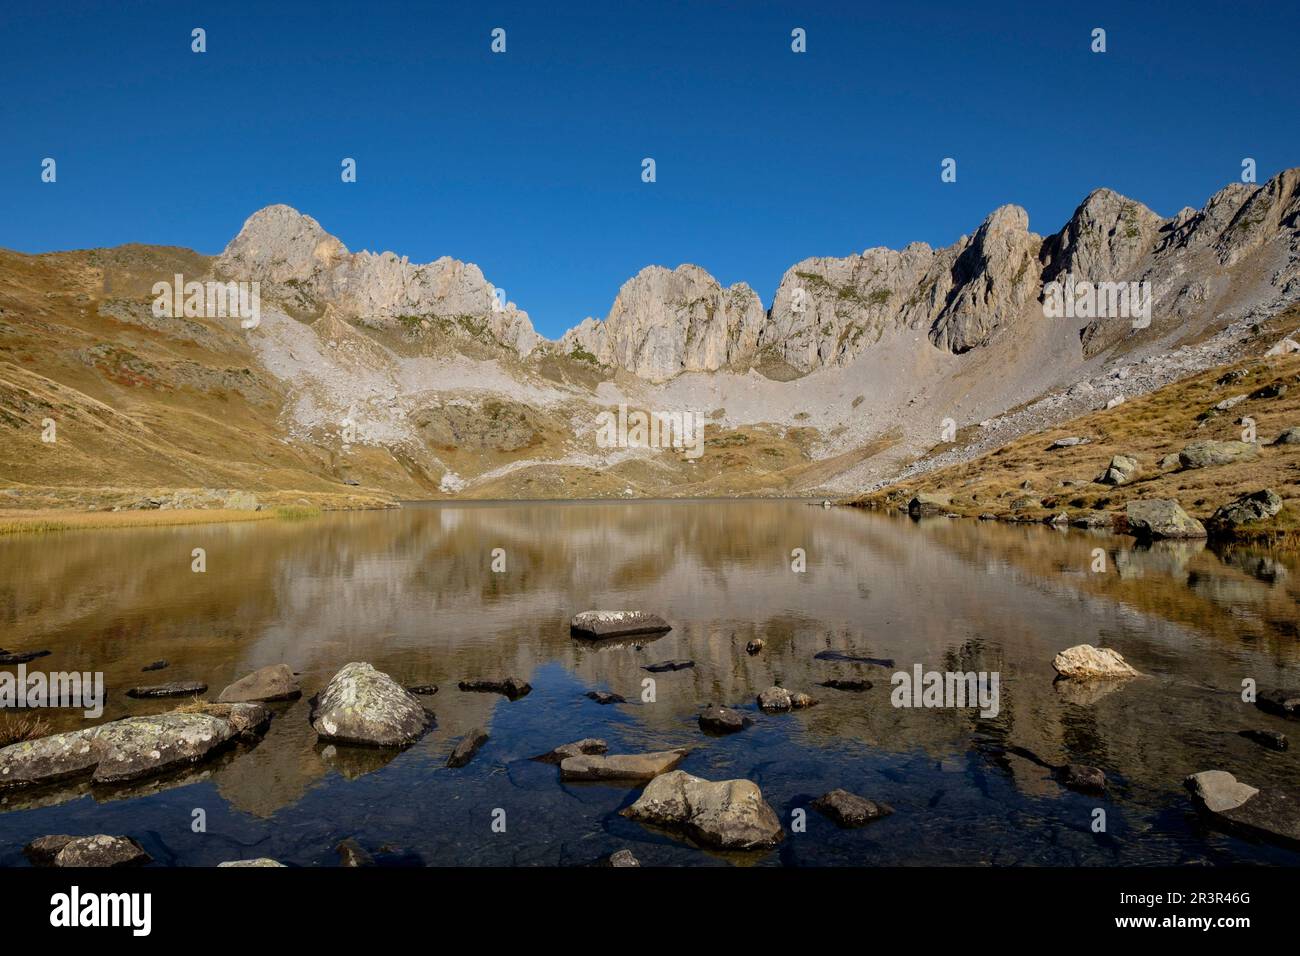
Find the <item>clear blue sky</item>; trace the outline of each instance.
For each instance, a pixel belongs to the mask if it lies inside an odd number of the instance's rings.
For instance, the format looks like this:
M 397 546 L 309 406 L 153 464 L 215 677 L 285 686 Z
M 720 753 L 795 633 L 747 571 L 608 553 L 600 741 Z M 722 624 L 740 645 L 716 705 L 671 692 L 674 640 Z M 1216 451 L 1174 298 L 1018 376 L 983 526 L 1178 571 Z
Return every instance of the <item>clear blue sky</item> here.
M 1300 6 L 1291 0 L 1271 4 L 1198 2 L 1050 3 L 697 2 L 499 3 L 31 3 L 2 0 L 0 26 L 0 246 L 32 252 L 146 241 L 218 252 L 256 208 L 282 201 L 312 215 L 352 249 L 391 250 L 423 262 L 445 254 L 477 263 L 551 337 L 590 314 L 604 317 L 620 285 L 646 264 L 699 263 L 725 284 L 745 279 L 768 305 L 783 270 L 808 255 L 847 255 L 874 245 L 949 244 L 1007 201 L 1026 206 L 1035 232 L 1054 232 L 1091 188 L 1107 185 L 1168 215 L 1239 178 L 1242 157 L 1257 159 L 1260 181 L 1300 161 Z M 340 182 L 341 158 L 357 159 L 358 183 Z M 57 159 L 58 183 L 40 183 L 40 161 Z M 940 183 L 940 161 L 958 159 L 957 183 Z M 1093 27 L 1106 28 L 1108 53 L 1089 52 Z M 208 53 L 190 52 L 190 30 L 207 30 Z M 507 30 L 507 53 L 490 53 L 490 30 Z M 808 53 L 791 53 L 790 31 L 806 28 Z M 656 159 L 658 182 L 641 183 L 641 159 Z

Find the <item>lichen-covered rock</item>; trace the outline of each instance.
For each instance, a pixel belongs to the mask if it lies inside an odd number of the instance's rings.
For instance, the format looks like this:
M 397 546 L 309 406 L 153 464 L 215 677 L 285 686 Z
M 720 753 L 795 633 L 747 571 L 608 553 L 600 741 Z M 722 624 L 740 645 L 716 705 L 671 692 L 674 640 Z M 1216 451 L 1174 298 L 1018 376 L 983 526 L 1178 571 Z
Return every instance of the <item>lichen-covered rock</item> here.
M 1233 531 L 1243 526 L 1270 520 L 1281 511 L 1283 504 L 1281 497 L 1271 489 L 1264 489 L 1245 494 L 1218 508 L 1205 524 L 1211 533 L 1224 533 Z
M 223 689 L 218 698 L 218 702 L 260 702 L 279 701 L 295 699 L 301 695 L 300 685 L 292 670 L 284 663 L 263 667 L 241 678 Z
M 1126 455 L 1114 455 L 1106 469 L 1097 479 L 1099 483 L 1119 486 L 1130 483 L 1140 475 L 1140 465 L 1136 458 Z
M 1057 654 L 1052 662 L 1054 669 L 1064 678 L 1083 680 L 1124 678 L 1140 676 L 1138 671 L 1128 664 L 1118 652 L 1110 648 L 1098 648 L 1085 644 L 1068 648 Z
M 388 675 L 363 662 L 351 662 L 340 669 L 313 702 L 310 721 L 320 739 L 335 742 L 387 747 L 405 746 L 423 735 L 433 721 L 416 696 L 408 692 Z
M 1137 537 L 1157 539 L 1170 538 L 1202 538 L 1208 536 L 1205 527 L 1196 519 L 1188 515 L 1177 502 L 1171 499 L 1152 499 L 1127 502 L 1126 515 L 1129 528 Z
M 1300 444 L 1300 427 L 1293 426 L 1284 430 L 1269 444 L 1274 445 L 1287 445 Z
M 1199 468 L 1229 464 L 1254 459 L 1259 455 L 1258 445 L 1252 442 L 1208 440 L 1189 444 L 1179 454 L 1180 464 L 1185 468 Z
M 91 836 L 74 837 L 67 835 L 53 835 L 34 840 L 24 848 L 24 852 L 35 866 L 66 868 L 94 867 L 99 868 L 119 867 L 146 864 L 152 859 L 136 841 L 128 837 L 99 834 Z
M 702 846 L 728 850 L 753 850 L 771 848 L 783 838 L 784 832 L 776 814 L 763 798 L 760 788 L 750 780 L 738 779 L 713 782 L 679 770 L 656 777 L 648 784 L 639 799 L 620 813 L 626 817 L 644 823 L 681 832 Z
M 259 735 L 270 719 L 270 712 L 258 704 L 207 705 L 203 712 L 175 712 L 125 718 L 95 727 L 17 743 L 0 750 L 0 788 L 52 783 L 89 774 L 94 783 L 120 783 L 168 771 L 200 761 L 236 738 L 251 739 Z
M 659 615 L 641 611 L 621 611 L 593 610 L 579 613 L 571 620 L 571 632 L 576 636 L 589 639 L 598 639 L 664 633 L 672 629 Z

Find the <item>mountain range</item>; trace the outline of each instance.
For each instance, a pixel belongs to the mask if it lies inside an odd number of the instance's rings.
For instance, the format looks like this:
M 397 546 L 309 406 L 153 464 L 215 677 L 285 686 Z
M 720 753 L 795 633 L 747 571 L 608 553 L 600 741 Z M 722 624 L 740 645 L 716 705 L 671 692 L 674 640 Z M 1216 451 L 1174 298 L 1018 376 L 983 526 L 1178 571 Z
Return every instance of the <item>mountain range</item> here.
M 1226 361 L 1240 330 L 1292 307 L 1300 298 L 1300 169 L 1289 169 L 1262 185 L 1235 183 L 1168 218 L 1105 188 L 1089 194 L 1057 233 L 1032 233 L 1026 210 L 1010 204 L 995 210 L 970 234 L 941 249 L 924 244 L 802 260 L 786 270 L 767 307 L 745 282 L 725 287 L 699 265 L 648 266 L 625 282 L 604 318 L 586 318 L 552 342 L 472 264 L 449 257 L 419 265 L 393 253 L 351 252 L 314 219 L 282 204 L 258 210 L 216 258 L 177 248 L 136 245 L 36 255 L 0 250 L 0 476 L 11 505 L 166 506 L 219 490 L 412 498 L 630 497 L 756 494 L 823 495 L 856 492 L 980 434 L 1003 440 Z M 598 415 L 621 406 L 661 413 L 692 412 L 707 421 L 705 454 L 695 459 L 674 448 L 603 447 L 595 440 Z M 153 286 L 177 275 L 189 281 L 257 281 L 262 305 L 255 328 L 226 317 L 158 315 Z M 1144 327 L 1124 317 L 1045 318 L 1044 288 L 1060 283 L 1149 283 L 1152 321 Z

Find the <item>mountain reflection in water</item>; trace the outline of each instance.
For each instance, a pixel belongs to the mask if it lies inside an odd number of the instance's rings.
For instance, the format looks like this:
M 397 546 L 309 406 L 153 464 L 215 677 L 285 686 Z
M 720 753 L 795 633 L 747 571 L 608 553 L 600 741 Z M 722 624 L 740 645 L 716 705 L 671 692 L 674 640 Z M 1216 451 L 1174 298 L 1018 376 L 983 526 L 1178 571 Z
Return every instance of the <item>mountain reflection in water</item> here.
M 396 860 L 437 865 L 586 863 L 626 846 L 645 864 L 1135 864 L 1254 861 L 1293 864 L 1296 854 L 1223 836 L 1200 823 L 1181 784 L 1192 771 L 1223 768 L 1258 787 L 1294 784 L 1297 755 L 1267 751 L 1235 733 L 1246 728 L 1290 729 L 1239 699 L 1244 677 L 1264 688 L 1299 683 L 1297 559 L 1252 549 L 1212 550 L 1202 542 L 1136 547 L 1131 539 L 1104 534 L 942 519 L 921 522 L 788 500 L 430 505 L 309 520 L 54 534 L 0 539 L 0 644 L 10 650 L 51 649 L 28 669 L 104 671 L 109 697 L 102 720 L 169 709 L 176 701 L 132 701 L 124 692 L 137 684 L 202 679 L 213 699 L 226 684 L 261 666 L 284 661 L 302 674 L 304 699 L 276 706 L 266 739 L 172 777 L 106 793 L 79 782 L 51 791 L 2 794 L 0 865 L 25 865 L 21 846 L 49 832 L 131 834 L 161 863 L 197 866 L 261 855 L 298 865 L 334 865 L 334 844 L 348 835 Z M 710 779 L 752 778 L 788 828 L 778 850 L 742 857 L 711 854 L 618 816 L 640 788 L 560 782 L 556 768 L 526 758 L 588 735 L 607 739 L 614 754 L 692 747 L 682 769 Z M 307 719 L 309 698 L 347 661 L 369 661 L 404 684 L 437 683 L 435 730 L 403 753 L 318 745 Z M 1000 673 L 1000 712 L 986 721 L 975 710 L 893 708 L 888 667 L 814 658 L 825 649 L 894 661 L 895 668 Z M 588 608 L 647 609 L 674 626 L 662 637 L 590 645 L 569 636 L 569 617 Z M 1054 682 L 1053 654 L 1079 643 L 1113 646 L 1148 677 L 1115 686 Z M 894 806 L 895 814 L 859 830 L 842 830 L 810 811 L 806 833 L 789 833 L 791 812 L 836 786 Z M 1110 793 L 1093 798 L 1062 789 L 1048 770 L 1005 751 L 1026 748 L 1051 763 L 1092 763 L 1108 773 Z M 755 725 L 726 738 L 701 734 L 694 717 L 708 701 L 742 708 Z M 778 716 L 758 712 L 754 697 L 773 683 L 814 694 L 819 706 Z M 458 680 L 509 675 L 531 681 L 534 692 L 518 700 L 457 690 Z M 444 766 L 455 741 L 477 724 L 492 736 L 467 768 Z M 656 702 L 641 703 L 645 663 L 691 658 L 695 667 L 656 674 Z M 829 678 L 861 676 L 875 685 L 862 693 L 818 686 Z M 45 711 L 57 731 L 87 725 L 80 711 Z M 602 707 L 584 694 L 612 690 L 629 703 Z M 190 572 L 194 547 L 207 549 L 207 573 Z M 1107 833 L 1091 832 L 1094 807 L 1107 810 Z M 791 571 L 793 548 L 807 551 L 807 573 Z M 206 810 L 207 833 L 191 831 L 194 809 Z M 1106 551 L 1106 572 L 1090 572 L 1096 547 Z M 494 548 L 506 551 L 505 573 L 490 570 Z M 491 830 L 496 808 L 506 810 L 507 833 Z M 162 657 L 170 667 L 147 675 L 140 668 Z M 767 646 L 751 657 L 744 645 L 757 637 Z

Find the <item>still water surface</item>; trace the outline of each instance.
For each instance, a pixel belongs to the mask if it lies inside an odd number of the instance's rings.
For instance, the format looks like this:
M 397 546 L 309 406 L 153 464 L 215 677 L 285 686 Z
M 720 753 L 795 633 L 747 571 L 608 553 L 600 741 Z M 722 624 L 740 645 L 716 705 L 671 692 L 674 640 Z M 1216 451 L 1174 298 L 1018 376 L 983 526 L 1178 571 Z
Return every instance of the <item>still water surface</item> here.
M 939 519 L 925 522 L 790 501 L 697 502 L 471 504 L 216 526 L 62 533 L 0 540 L 0 647 L 52 649 L 29 669 L 104 671 L 109 697 L 102 720 L 174 707 L 175 702 L 129 700 L 127 688 L 167 680 L 205 680 L 211 697 L 248 671 L 283 660 L 303 675 L 304 699 L 281 705 L 264 741 L 179 778 L 108 794 L 74 786 L 38 797 L 10 794 L 0 806 L 0 865 L 27 865 L 20 848 L 37 836 L 62 832 L 130 834 L 161 864 L 200 865 L 266 855 L 291 865 L 336 865 L 335 844 L 351 836 L 387 864 L 569 866 L 629 847 L 644 865 L 1149 864 L 1254 862 L 1293 864 L 1300 855 L 1222 835 L 1200 823 L 1180 782 L 1191 771 L 1222 768 L 1257 786 L 1297 784 L 1297 753 L 1271 753 L 1235 733 L 1245 728 L 1295 729 L 1239 700 L 1243 677 L 1266 687 L 1300 684 L 1297 559 L 1245 549 L 1217 552 L 1198 542 L 1138 549 L 1130 539 L 1097 533 Z M 526 758 L 588 735 L 608 740 L 612 754 L 692 747 L 682 769 L 710 779 L 754 779 L 789 829 L 793 811 L 836 786 L 894 806 L 895 814 L 860 830 L 841 830 L 815 812 L 773 852 L 734 858 L 705 852 L 617 815 L 640 791 L 623 785 L 560 783 L 557 768 Z M 348 661 L 369 661 L 404 684 L 437 683 L 435 730 L 400 754 L 318 746 L 308 723 L 308 698 Z M 927 670 L 998 671 L 1001 713 L 985 721 L 974 710 L 893 708 L 889 675 L 920 663 Z M 674 628 L 660 639 L 592 646 L 569 636 L 568 618 L 587 608 L 641 608 L 662 614 Z M 1079 688 L 1053 681 L 1052 655 L 1078 643 L 1113 646 L 1149 678 L 1115 687 Z M 1026 748 L 1049 762 L 1099 765 L 1112 783 L 1102 799 L 1063 790 L 1043 768 L 1003 750 Z M 709 701 L 742 708 L 756 723 L 730 737 L 705 736 L 694 716 Z M 818 707 L 779 716 L 759 713 L 754 696 L 773 683 L 814 694 Z M 530 680 L 534 692 L 518 700 L 457 690 L 459 679 L 510 675 Z M 478 724 L 492 737 L 467 768 L 445 768 L 456 739 Z M 655 675 L 657 701 L 641 703 L 645 663 L 692 658 L 695 668 Z M 894 669 L 815 659 L 823 649 L 895 660 Z M 860 694 L 817 686 L 832 676 L 867 676 L 876 686 Z M 79 712 L 45 712 L 59 731 L 86 725 Z M 602 707 L 584 694 L 612 690 L 629 703 Z M 207 573 L 190 571 L 193 548 L 207 550 Z M 807 552 L 807 572 L 791 571 L 794 548 Z M 505 549 L 506 572 L 491 571 L 493 548 Z M 1106 833 L 1091 831 L 1096 807 L 1106 810 Z M 492 832 L 495 809 L 505 810 L 506 833 Z M 1093 573 L 1094 548 L 1104 549 L 1106 571 Z M 170 667 L 145 675 L 141 666 L 162 657 Z M 206 833 L 191 829 L 197 808 L 206 811 Z M 756 657 L 744 650 L 754 637 L 767 643 Z

